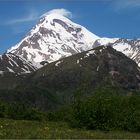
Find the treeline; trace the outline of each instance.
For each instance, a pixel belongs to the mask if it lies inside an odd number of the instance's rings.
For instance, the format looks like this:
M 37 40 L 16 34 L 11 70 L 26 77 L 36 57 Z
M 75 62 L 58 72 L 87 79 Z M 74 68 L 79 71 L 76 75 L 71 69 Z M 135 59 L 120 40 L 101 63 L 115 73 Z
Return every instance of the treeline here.
M 136 132 L 140 132 L 140 99 L 139 92 L 138 92 L 134 94 L 132 92 L 128 92 L 126 96 L 123 91 L 120 95 L 118 92 L 120 91 L 114 90 L 116 91 L 109 89 L 98 89 L 95 94 L 91 97 L 86 98 L 82 98 L 82 96 L 79 96 L 83 93 L 78 92 L 78 96 L 76 96 L 74 101 L 72 105 L 62 108 L 56 112 L 52 112 L 48 113 L 48 116 L 49 120 L 53 120 L 57 121 L 62 120 L 67 121 L 71 126 L 76 127 L 90 129 L 98 129 L 106 131 L 117 129 L 122 130 L 126 130 Z

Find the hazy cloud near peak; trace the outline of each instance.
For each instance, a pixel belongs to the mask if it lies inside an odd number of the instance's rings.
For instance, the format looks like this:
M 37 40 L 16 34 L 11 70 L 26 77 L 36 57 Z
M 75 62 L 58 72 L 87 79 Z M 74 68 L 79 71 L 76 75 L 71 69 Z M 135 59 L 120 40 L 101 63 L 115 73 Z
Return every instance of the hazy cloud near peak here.
M 8 25 L 13 24 L 17 24 L 27 22 L 33 21 L 37 19 L 38 19 L 40 14 L 36 11 L 35 10 L 31 10 L 28 15 L 21 17 L 9 20 L 4 24 Z M 70 18 L 72 18 L 72 13 L 69 11 L 65 9 L 61 8 L 62 9 L 54 9 L 49 11 L 42 15 L 53 14 L 57 14 Z
M 62 9 L 54 9 L 49 11 L 42 15 L 45 16 L 43 15 L 54 14 L 58 14 L 62 16 L 69 17 L 67 18 L 72 18 L 72 13 L 66 9 L 60 8 Z
M 23 17 L 18 18 L 9 20 L 6 22 L 7 25 L 20 23 L 27 22 L 29 22 L 37 19 L 39 15 L 37 11 L 32 10 L 32 11 L 29 12 L 29 14 Z

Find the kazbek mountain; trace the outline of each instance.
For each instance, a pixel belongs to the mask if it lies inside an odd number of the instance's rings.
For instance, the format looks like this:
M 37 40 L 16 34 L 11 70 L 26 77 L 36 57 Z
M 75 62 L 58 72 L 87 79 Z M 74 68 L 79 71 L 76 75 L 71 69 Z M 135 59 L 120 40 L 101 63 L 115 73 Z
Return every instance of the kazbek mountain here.
M 109 45 L 111 46 L 118 51 L 120 51 L 133 60 L 140 66 L 140 39 L 131 39 L 109 38 L 101 38 L 94 34 L 89 31 L 84 27 L 71 21 L 71 20 L 66 17 L 61 15 L 58 13 L 49 12 L 40 17 L 40 18 L 38 22 L 31 30 L 19 43 L 7 50 L 7 53 L 10 53 L 15 55 L 28 61 L 32 62 L 33 67 L 37 67 L 39 68 L 48 63 L 50 63 L 58 60 L 81 52 L 86 51 L 99 46 L 104 45 Z
M 68 56 L 81 52 L 91 49 L 92 44 L 99 38 L 99 37 L 93 34 L 85 28 L 82 26 L 75 23 L 71 21 L 67 18 L 61 15 L 54 13 L 49 13 L 42 16 L 37 24 L 33 28 L 26 36 L 23 40 L 22 40 L 15 46 L 8 50 L 8 52 L 13 53 L 17 55 L 33 62 L 34 63 L 38 64 L 43 61 L 47 61 L 49 63 Z

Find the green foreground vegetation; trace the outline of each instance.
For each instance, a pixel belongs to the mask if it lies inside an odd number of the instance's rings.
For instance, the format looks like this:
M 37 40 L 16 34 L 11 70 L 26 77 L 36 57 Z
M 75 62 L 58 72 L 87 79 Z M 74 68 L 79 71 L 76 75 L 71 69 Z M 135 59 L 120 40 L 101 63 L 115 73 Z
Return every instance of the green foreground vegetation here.
M 140 138 L 140 133 L 135 133 L 124 131 L 115 131 L 117 130 L 108 131 L 92 130 L 88 130 L 76 128 L 72 128 L 67 125 L 67 123 L 61 122 L 57 122 L 39 121 L 16 120 L 6 119 L 0 119 L 0 138 L 2 139 L 6 138 L 7 139 L 23 139 L 21 138 L 30 139 L 37 139 L 35 138 L 42 139 L 65 139 L 70 139 L 74 138 L 81 139 L 95 139 L 93 138 L 99 139 L 97 138 L 104 139 L 120 139 L 118 138 L 124 139 L 122 138 L 129 139 L 131 138 L 135 139 Z
M 113 139 L 124 138 L 126 139 L 131 138 L 140 138 L 140 98 L 139 91 L 134 93 L 129 91 L 127 93 L 120 90 L 103 88 L 105 89 L 97 89 L 92 96 L 86 96 L 85 98 L 83 91 L 77 90 L 74 95 L 74 100 L 71 104 L 67 104 L 62 106 L 58 109 L 47 111 L 49 112 L 44 112 L 40 109 L 35 106 L 31 106 L 24 104 L 20 104 L 15 102 L 13 103 L 7 103 L 0 100 L 0 138 L 14 138 L 12 139 L 19 138 L 33 138 L 31 139 L 40 138 L 56 138 L 60 139 L 65 138 L 74 138 L 81 139 L 98 138 L 103 139 L 108 138 Z
M 140 97 L 138 92 L 134 94 L 132 93 L 134 92 L 128 92 L 128 94 L 123 94 L 123 92 L 115 90 L 101 89 L 97 89 L 93 96 L 86 97 L 82 96 L 83 92 L 81 91 L 77 91 L 72 105 L 66 106 L 62 108 L 57 111 L 51 112 L 47 114 L 47 118 L 52 121 L 60 121 L 62 120 L 68 122 L 72 127 L 81 128 L 85 128 L 88 130 L 102 130 L 104 131 L 121 130 L 140 133 Z

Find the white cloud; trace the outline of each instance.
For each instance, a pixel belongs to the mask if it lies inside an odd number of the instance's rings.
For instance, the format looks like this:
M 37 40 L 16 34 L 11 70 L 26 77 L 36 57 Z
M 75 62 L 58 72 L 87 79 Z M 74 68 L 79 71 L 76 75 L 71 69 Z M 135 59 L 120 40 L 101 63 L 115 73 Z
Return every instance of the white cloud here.
M 57 14 L 70 18 L 72 18 L 72 13 L 69 11 L 65 9 L 61 8 L 62 9 L 54 9 L 49 11 L 43 15 L 44 17 L 44 15 L 53 14 Z
M 14 19 L 9 20 L 5 23 L 8 25 L 11 24 L 15 24 L 19 23 L 28 22 L 35 20 L 38 18 L 38 13 L 35 11 L 34 10 L 30 11 L 30 12 L 27 16 Z
M 140 0 L 114 0 L 112 1 L 115 6 L 118 10 L 123 9 L 133 8 L 140 7 Z
M 21 17 L 13 19 L 8 20 L 2 24 L 6 25 L 10 25 L 22 23 L 27 22 L 33 21 L 38 19 L 39 17 L 40 12 L 39 14 L 37 11 L 33 10 L 31 10 L 28 15 Z M 72 13 L 69 11 L 65 9 L 61 8 L 62 9 L 55 9 L 51 10 L 44 14 L 43 15 L 43 16 L 47 14 L 53 14 L 53 13 L 61 15 L 67 17 L 72 18 Z

